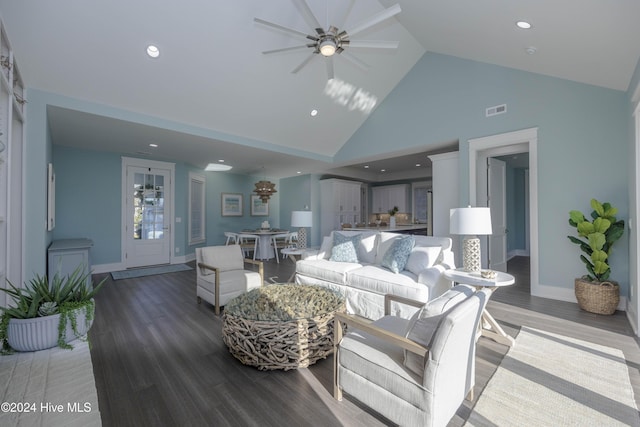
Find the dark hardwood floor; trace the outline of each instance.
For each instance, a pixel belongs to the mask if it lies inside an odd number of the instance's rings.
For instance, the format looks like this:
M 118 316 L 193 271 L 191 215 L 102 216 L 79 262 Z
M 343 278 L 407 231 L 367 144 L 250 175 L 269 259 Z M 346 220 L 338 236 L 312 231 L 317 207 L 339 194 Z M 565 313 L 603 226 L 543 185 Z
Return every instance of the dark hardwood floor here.
M 182 272 L 114 281 L 107 274 L 93 276 L 96 282 L 107 276 L 107 283 L 96 298 L 96 318 L 90 333 L 92 359 L 103 426 L 364 426 L 387 425 L 387 421 L 347 397 L 341 403 L 332 398 L 332 356 L 306 369 L 264 372 L 241 364 L 227 350 L 221 339 L 221 318 L 214 315 L 213 307 L 206 303 L 196 304 L 195 270 Z M 523 325 L 621 349 L 625 354 L 637 403 L 640 395 L 640 354 L 638 343 L 623 312 L 602 316 L 581 311 L 576 304 L 533 297 L 529 295 L 529 258 L 517 257 L 509 262 L 509 272 L 516 276 L 516 285 L 499 289 L 489 302 L 488 309 L 510 335 L 515 337 Z M 477 349 L 476 400 L 509 348 L 481 337 Z M 285 282 L 294 270 L 293 262 L 286 260 L 277 265 L 275 261 L 265 262 L 265 281 L 270 282 Z M 456 427 L 464 424 L 475 401 L 465 401 L 449 424 Z

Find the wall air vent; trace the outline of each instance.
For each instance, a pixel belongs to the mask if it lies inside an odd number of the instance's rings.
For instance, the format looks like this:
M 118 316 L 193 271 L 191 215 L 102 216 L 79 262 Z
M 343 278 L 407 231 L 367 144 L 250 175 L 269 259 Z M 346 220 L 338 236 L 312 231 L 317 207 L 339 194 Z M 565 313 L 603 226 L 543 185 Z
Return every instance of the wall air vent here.
M 489 117 L 508 112 L 507 111 L 507 106 L 506 104 L 502 104 L 496 106 L 490 107 L 486 109 L 486 117 Z

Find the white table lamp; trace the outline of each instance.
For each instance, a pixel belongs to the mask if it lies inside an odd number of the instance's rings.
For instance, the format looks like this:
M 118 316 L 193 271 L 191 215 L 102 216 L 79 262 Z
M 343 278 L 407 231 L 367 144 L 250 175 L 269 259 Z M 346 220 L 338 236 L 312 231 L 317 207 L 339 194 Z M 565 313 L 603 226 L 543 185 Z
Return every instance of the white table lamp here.
M 307 242 L 306 227 L 311 227 L 313 223 L 312 220 L 312 211 L 292 211 L 291 218 L 291 227 L 299 227 L 298 234 L 298 248 L 303 249 L 307 247 Z
M 488 235 L 492 234 L 490 210 L 488 207 L 469 207 L 463 208 L 455 208 L 450 210 L 450 233 L 456 235 L 465 235 L 463 242 L 463 269 L 468 272 L 479 272 L 481 268 L 480 240 L 476 235 Z

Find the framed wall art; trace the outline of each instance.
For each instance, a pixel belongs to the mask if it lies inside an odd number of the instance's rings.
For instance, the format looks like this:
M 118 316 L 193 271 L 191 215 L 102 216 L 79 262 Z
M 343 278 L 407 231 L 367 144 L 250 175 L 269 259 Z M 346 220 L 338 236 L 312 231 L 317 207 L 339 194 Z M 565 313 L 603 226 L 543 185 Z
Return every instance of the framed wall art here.
M 268 203 L 263 203 L 259 196 L 255 195 L 251 195 L 250 199 L 251 203 L 250 216 L 269 216 L 269 207 Z
M 238 193 L 221 193 L 221 216 L 243 216 L 243 195 Z

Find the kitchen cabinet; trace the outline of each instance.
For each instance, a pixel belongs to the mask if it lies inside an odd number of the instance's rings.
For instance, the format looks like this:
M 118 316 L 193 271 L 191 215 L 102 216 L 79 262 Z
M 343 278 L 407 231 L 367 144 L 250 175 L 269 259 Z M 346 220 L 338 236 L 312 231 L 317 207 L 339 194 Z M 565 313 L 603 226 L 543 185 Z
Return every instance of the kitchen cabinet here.
M 400 184 L 394 185 L 372 187 L 372 213 L 377 214 L 382 214 L 387 213 L 395 206 L 397 206 L 400 213 L 410 213 L 411 211 L 409 205 L 409 194 L 410 188 L 409 184 Z
M 362 221 L 361 216 L 361 193 L 362 183 L 360 182 L 337 179 L 328 179 L 320 181 L 321 197 L 321 212 L 320 223 L 322 236 L 327 236 L 333 230 L 337 230 L 341 229 L 342 224 L 348 223 L 353 225 Z

